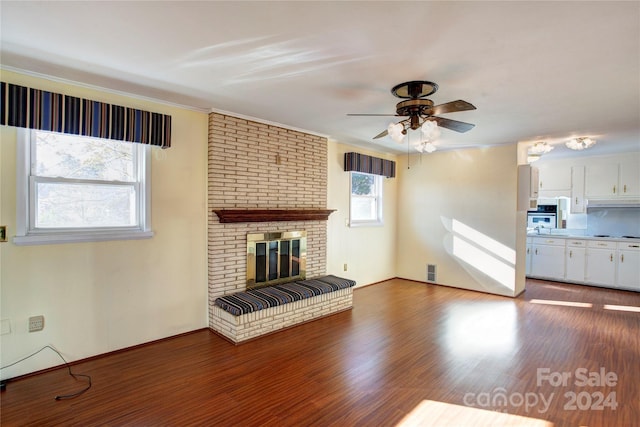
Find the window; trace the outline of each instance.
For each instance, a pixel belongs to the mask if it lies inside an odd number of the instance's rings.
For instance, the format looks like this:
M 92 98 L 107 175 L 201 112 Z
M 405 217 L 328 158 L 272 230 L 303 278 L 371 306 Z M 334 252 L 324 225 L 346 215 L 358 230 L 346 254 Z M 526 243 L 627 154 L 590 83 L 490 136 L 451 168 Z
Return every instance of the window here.
M 382 176 L 351 171 L 350 174 L 350 186 L 351 190 L 350 205 L 350 226 L 382 225 Z
M 17 234 L 13 241 L 17 244 L 35 244 L 147 238 L 153 235 L 150 229 L 150 194 L 149 147 L 145 145 L 44 131 L 18 129 L 17 192 Z

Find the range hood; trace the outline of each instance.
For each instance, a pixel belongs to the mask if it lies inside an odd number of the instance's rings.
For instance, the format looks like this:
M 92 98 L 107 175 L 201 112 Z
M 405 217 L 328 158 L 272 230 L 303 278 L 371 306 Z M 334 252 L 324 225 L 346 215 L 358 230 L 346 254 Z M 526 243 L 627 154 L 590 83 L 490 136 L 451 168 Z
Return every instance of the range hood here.
M 640 207 L 640 199 L 633 198 L 635 199 L 613 198 L 615 199 L 587 199 L 587 208 L 593 208 L 616 207 Z

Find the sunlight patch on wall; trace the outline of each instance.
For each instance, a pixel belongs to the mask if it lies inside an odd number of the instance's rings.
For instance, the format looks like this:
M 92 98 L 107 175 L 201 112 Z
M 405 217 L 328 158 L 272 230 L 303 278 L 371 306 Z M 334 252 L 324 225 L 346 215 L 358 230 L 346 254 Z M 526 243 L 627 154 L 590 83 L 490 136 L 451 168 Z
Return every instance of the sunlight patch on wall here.
M 455 235 L 453 237 L 453 255 L 473 267 L 483 272 L 501 284 L 512 290 L 515 289 L 515 274 L 513 264 L 508 265 L 498 259 L 492 254 L 488 252 L 482 247 L 476 246 Z
M 452 256 L 479 282 L 490 288 L 498 286 L 513 291 L 515 290 L 515 270 L 516 254 L 514 250 L 483 233 L 455 219 L 441 217 L 441 221 L 449 233 L 445 237 L 444 246 L 448 253 Z
M 452 219 L 452 232 L 460 235 L 472 242 L 474 242 L 480 246 L 489 253 L 510 263 L 511 264 L 515 264 L 516 254 L 514 250 L 492 238 L 478 231 L 455 219 Z

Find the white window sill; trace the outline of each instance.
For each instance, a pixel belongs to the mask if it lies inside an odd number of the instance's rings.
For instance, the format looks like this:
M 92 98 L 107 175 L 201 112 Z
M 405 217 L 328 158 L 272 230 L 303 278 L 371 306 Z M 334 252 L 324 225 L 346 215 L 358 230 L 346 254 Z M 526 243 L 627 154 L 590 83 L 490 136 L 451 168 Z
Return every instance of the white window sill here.
M 384 226 L 384 223 L 380 221 L 360 221 L 356 222 L 351 222 L 349 223 L 349 227 L 380 227 Z
M 113 232 L 86 232 L 57 234 L 53 233 L 45 234 L 35 234 L 24 236 L 14 236 L 12 240 L 14 244 L 20 246 L 54 244 L 91 242 L 122 240 L 129 240 L 148 239 L 153 237 L 154 231 L 115 231 Z

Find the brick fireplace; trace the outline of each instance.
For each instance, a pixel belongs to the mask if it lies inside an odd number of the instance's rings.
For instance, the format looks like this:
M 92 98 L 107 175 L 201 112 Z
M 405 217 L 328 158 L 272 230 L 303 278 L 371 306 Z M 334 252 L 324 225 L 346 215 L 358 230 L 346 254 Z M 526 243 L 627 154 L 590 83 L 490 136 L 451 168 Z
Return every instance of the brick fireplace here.
M 208 163 L 208 203 L 210 215 L 208 222 L 208 270 L 209 326 L 215 330 L 219 327 L 214 301 L 217 297 L 247 289 L 247 234 L 278 232 L 289 230 L 304 230 L 306 234 L 306 277 L 314 277 L 326 274 L 327 220 L 305 220 L 250 222 L 225 222 L 213 211 L 234 210 L 326 210 L 327 190 L 327 138 L 219 113 L 210 113 L 209 118 Z

